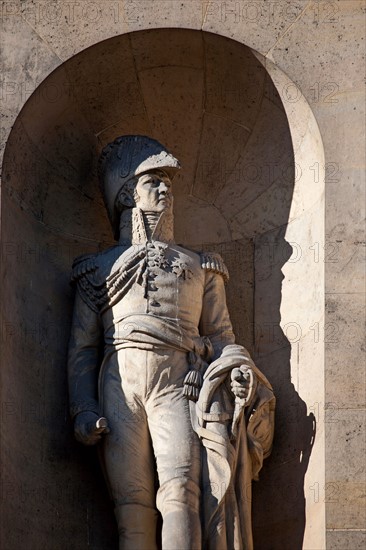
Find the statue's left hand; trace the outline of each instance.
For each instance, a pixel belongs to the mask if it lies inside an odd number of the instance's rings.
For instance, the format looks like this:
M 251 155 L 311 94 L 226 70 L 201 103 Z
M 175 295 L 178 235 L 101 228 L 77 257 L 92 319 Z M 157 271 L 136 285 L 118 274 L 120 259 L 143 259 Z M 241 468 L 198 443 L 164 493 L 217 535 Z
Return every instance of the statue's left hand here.
M 77 415 L 74 422 L 74 429 L 75 437 L 77 440 L 85 445 L 95 445 L 101 440 L 102 434 L 109 433 L 108 423 L 104 417 L 100 417 L 96 413 L 89 411 L 82 412 Z
M 257 385 L 257 381 L 256 376 L 252 369 L 246 365 L 242 365 L 239 367 L 235 367 L 231 372 L 231 389 L 236 398 L 245 400 L 245 405 L 248 405 L 254 396 Z

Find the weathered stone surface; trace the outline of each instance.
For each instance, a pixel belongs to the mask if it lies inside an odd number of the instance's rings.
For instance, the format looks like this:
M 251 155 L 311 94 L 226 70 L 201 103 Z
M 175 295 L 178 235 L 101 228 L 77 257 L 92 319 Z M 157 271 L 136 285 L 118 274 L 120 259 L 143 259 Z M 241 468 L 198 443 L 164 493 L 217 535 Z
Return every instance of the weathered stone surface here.
M 131 46 L 136 65 L 136 68 L 138 72 L 159 66 L 161 67 L 165 66 L 188 67 L 199 69 L 203 69 L 204 62 L 203 58 L 204 38 L 201 33 L 192 33 L 189 41 L 186 40 L 186 32 L 178 30 L 172 34 L 171 29 L 167 28 L 149 32 L 149 48 L 146 48 L 146 33 L 132 33 L 130 36 Z
M 307 4 L 304 8 L 301 19 L 295 22 L 268 53 L 268 57 L 281 67 L 287 74 L 291 73 L 291 67 L 296 66 L 298 71 L 294 80 L 299 89 L 311 104 L 314 97 L 326 102 L 336 98 L 338 92 L 342 94 L 346 91 L 360 90 L 363 76 L 359 70 L 364 55 L 361 28 L 365 7 L 363 2 L 358 0 L 351 0 L 346 2 L 330 3 Z M 311 34 L 311 40 L 307 39 Z
M 247 2 L 248 1 L 238 2 L 234 0 L 228 0 L 227 2 L 203 1 L 204 8 L 202 29 L 215 34 L 220 34 L 246 44 L 264 55 L 274 46 L 301 17 L 307 6 L 303 1 L 290 2 L 289 0 L 281 0 L 274 4 Z
M 151 127 L 152 135 L 157 136 L 169 149 L 174 151 L 180 149 L 180 161 L 184 168 L 184 172 L 177 181 L 176 190 L 177 197 L 189 194 L 195 171 L 200 143 L 200 135 L 202 122 L 204 83 L 204 74 L 200 69 L 187 67 L 163 67 L 143 70 L 139 76 L 140 83 L 145 102 L 146 113 Z M 187 136 L 187 139 L 182 140 L 182 136 Z M 152 95 L 151 89 L 155 90 Z M 182 118 L 182 113 L 186 114 Z
M 214 115 L 232 120 L 246 128 L 251 129 L 255 123 L 261 106 L 265 77 L 265 71 L 263 67 L 250 50 L 241 48 L 240 44 L 223 38 L 218 42 L 211 34 L 204 34 L 205 54 L 205 110 Z
M 326 290 L 338 293 L 332 298 L 347 317 L 347 334 L 352 342 L 356 323 L 360 326 L 364 318 L 361 308 L 353 307 L 352 300 L 358 301 L 360 294 L 349 294 L 352 323 L 345 313 L 344 293 L 363 292 L 363 247 L 364 238 L 360 205 L 364 202 L 361 177 L 364 170 L 364 122 L 360 113 L 364 105 L 362 48 L 364 31 L 363 22 L 363 2 L 350 0 L 346 2 L 280 2 L 259 4 L 251 2 L 178 2 L 165 0 L 153 2 L 140 2 L 137 17 L 134 2 L 99 2 L 98 6 L 81 3 L 72 7 L 66 2 L 4 2 L 1 6 L 4 30 L 2 45 L 6 47 L 4 59 L 7 82 L 16 80 L 16 88 L 5 88 L 7 120 L 2 126 L 2 147 L 6 140 L 16 116 L 36 85 L 63 60 L 100 41 L 123 32 L 156 27 L 178 27 L 203 28 L 215 34 L 208 39 L 222 41 L 219 35 L 229 36 L 263 54 L 267 53 L 289 77 L 289 82 L 277 81 L 269 59 L 262 59 L 276 85 L 288 118 L 296 163 L 301 154 L 302 137 L 306 132 L 308 117 L 301 104 L 306 97 L 318 123 L 325 150 L 325 160 L 319 164 L 319 190 L 311 184 L 305 200 L 314 199 L 314 206 L 321 197 L 322 173 L 324 163 L 336 163 L 341 177 L 340 181 L 333 182 L 326 180 L 326 205 L 327 243 L 339 245 L 336 255 L 339 262 L 326 262 Z M 58 251 L 60 243 L 67 242 L 66 249 L 71 248 L 72 252 L 56 252 L 56 265 L 59 254 L 71 257 L 88 249 L 92 251 L 104 245 L 98 240 L 88 241 L 80 228 L 88 226 L 83 223 L 84 217 L 98 220 L 94 235 L 101 234 L 101 240 L 106 240 L 109 232 L 106 219 L 101 220 L 96 213 L 98 201 L 89 202 L 76 194 L 67 203 L 72 207 L 63 225 L 63 196 L 69 192 L 67 187 L 60 186 L 58 205 L 62 211 L 52 213 L 52 200 L 45 196 L 45 189 L 52 190 L 54 180 L 57 189 L 59 175 L 47 172 L 47 164 L 26 137 L 19 147 L 19 156 L 14 154 L 19 135 L 8 152 L 9 163 L 6 159 L 3 173 L 8 174 L 10 161 L 22 168 L 14 171 L 23 181 L 16 183 L 13 179 L 14 195 L 10 202 L 2 195 L 2 237 L 9 255 L 15 257 L 2 268 L 9 278 L 2 289 L 10 308 L 4 319 L 9 330 L 15 330 L 12 324 L 13 313 L 24 298 L 14 292 L 14 284 L 28 288 L 37 286 L 38 297 L 42 294 L 42 279 L 38 274 L 49 269 L 47 260 L 39 262 L 36 276 L 29 278 L 21 251 L 24 243 L 29 244 L 29 257 L 36 258 L 37 243 L 44 231 L 51 249 Z M 66 499 L 55 491 L 50 491 L 50 497 L 40 499 L 40 509 L 43 514 L 42 532 L 47 534 L 47 544 L 53 531 L 62 542 L 66 532 L 60 526 L 84 524 L 85 528 L 83 536 L 77 530 L 73 531 L 76 548 L 87 547 L 88 541 L 96 547 L 109 544 L 91 527 L 92 518 L 99 516 L 84 508 L 87 496 Z M 327 350 L 327 387 L 330 393 L 324 401 L 362 403 L 361 386 L 351 381 L 363 375 L 360 365 L 357 331 L 355 348 Z M 175 63 L 199 68 L 203 65 L 199 55 L 201 39 L 191 37 L 185 41 L 182 29 L 179 37 L 172 38 L 172 48 L 159 37 L 151 39 L 151 47 L 144 48 L 143 34 L 132 36 L 131 43 L 135 51 L 137 70 L 152 68 L 152 57 L 164 66 L 173 58 Z M 101 110 L 107 115 L 111 108 L 107 100 L 100 102 L 85 101 L 84 92 L 79 99 L 80 110 L 86 115 L 91 132 L 90 141 L 98 132 L 100 148 L 117 135 L 128 133 L 150 133 L 149 123 L 144 112 L 126 113 L 116 101 L 114 107 L 119 114 L 118 120 L 110 116 L 107 123 L 100 117 L 100 128 L 93 127 L 93 115 Z M 11 518 L 4 520 L 8 525 L 12 524 L 10 547 L 19 548 L 19 540 L 31 547 L 34 533 L 35 547 L 39 547 L 41 532 L 31 528 L 34 516 L 33 500 L 28 496 L 37 481 L 34 475 L 27 476 L 28 471 L 34 472 L 34 468 L 26 458 L 22 465 L 24 480 L 32 482 L 25 496 L 14 500 L 9 493 Z M 4 367 L 1 371 L 5 399 L 15 391 L 14 380 L 18 386 L 17 400 L 27 403 L 30 397 L 21 381 L 24 371 L 21 366 L 31 359 L 34 366 L 38 348 L 29 354 L 29 340 L 20 344 L 17 337 L 4 352 Z M 272 378 L 276 378 L 282 359 L 289 380 L 289 354 L 286 347 L 273 351 L 273 370 L 265 358 L 261 368 Z M 26 426 L 9 414 L 2 431 L 13 458 L 21 449 L 17 449 L 14 434 Z M 360 539 L 359 533 L 334 531 L 328 535 L 329 547 L 354 548 Z M 338 529 L 352 529 L 355 525 L 353 514 L 344 499 L 337 503 Z M 49 119 L 54 124 L 57 116 L 52 114 L 53 106 L 43 103 L 42 111 L 34 111 L 32 128 L 36 130 L 38 122 L 42 128 Z M 277 327 L 279 322 L 281 287 L 278 283 L 281 273 L 277 268 L 274 280 L 269 276 L 267 288 L 262 288 L 261 293 L 269 298 L 272 283 L 275 279 L 277 309 L 273 306 Z M 37 159 L 35 164 L 31 161 L 30 170 L 36 163 L 42 185 L 37 189 L 34 176 L 30 174 L 29 182 L 19 174 L 28 167 L 21 159 L 22 154 L 28 159 Z M 59 501 L 71 503 L 74 511 L 64 524 L 49 512 L 51 502 L 54 509 L 60 511 Z M 59 485 L 73 484 L 86 468 L 80 468 L 70 480 L 65 473 L 70 461 L 63 460 L 64 472 L 58 479 Z M 208 241 L 226 241 L 229 233 L 220 229 L 216 233 L 213 220 Z M 71 219 L 80 217 L 79 228 L 73 237 L 60 232 L 62 224 L 67 232 Z M 319 257 L 321 263 L 324 240 L 314 233 L 316 240 L 306 252 L 316 255 L 318 251 L 314 245 L 319 244 Z M 281 308 L 283 325 L 297 321 L 297 315 Z M 63 430 L 63 414 L 56 414 L 51 432 Z M 278 106 L 278 96 L 271 85 L 265 92 L 265 97 Z M 60 303 L 50 322 L 56 323 L 61 319 L 65 301 Z M 314 285 L 314 279 L 310 278 L 300 284 L 298 295 L 302 296 L 309 286 Z M 300 197 L 296 204 L 296 219 L 302 214 L 302 199 L 295 185 L 295 196 Z M 30 444 L 27 457 L 33 456 L 32 464 L 38 460 L 39 449 Z M 315 167 L 312 155 L 306 169 L 314 184 Z M 62 264 L 62 274 L 53 276 L 53 284 L 61 277 L 66 282 L 67 261 Z M 56 388 L 54 374 L 63 368 L 60 362 L 58 369 L 49 369 L 49 379 Z M 98 61 L 90 51 L 92 57 L 83 56 L 91 70 Z M 321 547 L 323 543 L 318 540 L 316 544 L 305 542 L 304 546 L 307 550 Z M 286 297 L 287 283 L 294 273 L 287 271 L 287 279 L 282 282 Z M 54 214 L 58 223 L 56 232 L 51 229 L 51 219 Z M 37 92 L 47 96 L 53 89 L 40 87 Z M 27 371 L 29 386 L 35 388 L 31 381 L 33 371 L 30 367 Z M 235 240 L 243 234 L 243 227 L 238 227 L 238 233 L 231 233 Z M 327 244 L 326 257 L 333 259 L 332 247 Z M 49 302 L 59 290 L 53 286 L 49 293 Z M 268 265 L 260 276 L 264 279 L 272 270 Z M 55 472 L 55 467 L 44 479 L 47 485 Z M 41 144 L 36 131 L 33 141 L 37 149 Z M 88 82 L 95 80 L 93 75 L 82 72 Z M 327 456 L 329 467 L 339 457 Z M 41 220 L 42 211 L 50 223 L 44 226 Z M 65 174 L 73 173 L 65 158 Z M 307 518 L 307 531 L 312 531 L 312 519 Z M 97 196 L 96 180 L 89 189 Z M 284 533 L 284 525 L 279 523 L 276 533 Z M 259 510 L 263 510 L 266 498 L 260 501 Z M 193 221 L 190 227 L 190 234 L 195 238 Z M 14 526 L 13 517 L 24 519 Z M 29 439 L 28 431 L 23 430 L 24 441 Z M 342 354 L 345 360 L 342 384 Z M 232 67 L 232 61 L 224 58 L 223 62 Z M 222 131 L 230 127 L 226 119 Z M 263 526 L 271 524 L 264 522 L 258 530 L 264 532 Z M 119 65 L 109 58 L 113 68 Z M 306 166 L 306 154 L 300 164 Z M 265 549 L 265 537 L 259 542 Z M 81 142 L 71 140 L 76 148 Z M 205 190 L 201 188 L 200 195 L 204 199 Z M 72 147 L 66 147 L 63 151 L 72 152 Z M 101 523 L 109 521 L 107 513 Z M 233 105 L 228 105 L 224 108 L 229 112 Z M 17 351 L 20 347 L 23 351 L 20 358 Z M 49 364 L 54 352 L 50 349 Z M 212 90 L 222 90 L 221 84 Z M 15 200 L 15 190 L 21 198 Z M 293 540 L 289 539 L 290 547 L 294 547 Z M 310 183 L 309 177 L 305 184 L 305 189 Z M 57 448 L 55 440 L 50 447 Z M 13 89 L 26 91 L 19 94 Z M 309 386 L 314 386 L 313 381 L 309 379 Z M 84 191 L 89 191 L 86 181 Z M 293 343 L 294 354 L 298 349 Z M 165 36 L 172 32 L 167 28 Z M 333 314 L 328 313 L 330 323 Z M 214 108 L 223 110 L 223 105 Z M 113 58 L 113 47 L 109 53 Z M 268 512 L 267 520 L 273 516 Z M 57 167 L 62 170 L 62 162 Z M 72 78 L 77 76 L 75 69 Z M 282 392 L 279 385 L 276 390 Z
M 357 550 L 361 550 L 365 547 L 366 541 L 366 532 L 363 530 L 355 530 L 344 528 L 345 529 L 333 530 L 328 530 L 327 535 L 327 547 L 332 550 L 344 550 L 350 548 Z
M 364 478 L 358 482 L 353 482 L 351 478 L 346 481 L 340 481 L 339 479 L 333 480 L 330 477 L 325 486 L 325 499 L 328 505 L 328 526 L 331 530 L 342 524 L 342 528 L 364 529 L 366 516 L 364 503 L 365 499 L 364 494 Z M 340 501 L 341 502 L 345 502 L 348 512 L 346 522 L 339 505 Z M 352 431 L 355 431 L 356 425 L 352 425 Z M 365 419 L 363 416 L 362 420 L 364 423 Z
M 94 133 L 99 133 L 104 129 L 111 126 L 124 118 L 143 114 L 145 108 L 131 47 L 129 36 L 123 35 L 111 40 L 99 43 L 93 56 L 94 61 L 91 66 L 87 60 L 90 54 L 87 50 L 70 60 L 66 68 L 69 81 L 72 85 L 72 92 L 78 99 L 80 108 Z
M 359 320 L 365 318 L 365 297 L 360 293 L 348 293 L 338 294 L 329 293 L 326 300 L 327 320 L 323 337 L 325 342 L 327 354 L 331 361 L 326 379 L 327 391 L 327 401 L 332 403 L 334 407 L 342 409 L 361 410 L 365 407 L 366 375 L 363 361 L 358 362 L 353 359 L 355 353 L 361 358 L 364 347 L 364 328 Z M 352 364 L 352 375 L 344 375 L 348 364 Z M 342 393 L 339 395 L 339 386 L 342 382 Z M 362 453 L 361 449 L 357 457 L 361 458 Z
M 0 19 L 1 41 L 1 70 L 2 74 L 0 99 L 1 103 L 1 121 L 0 136 L 1 140 L 0 149 L 2 159 L 7 137 L 22 107 L 46 76 L 62 62 L 53 51 L 47 46 L 27 23 L 19 16 L 5 17 L 4 12 L 7 6 L 11 7 L 11 3 L 15 8 L 15 3 L 8 2 L 0 6 L 2 10 Z
M 21 3 L 10 3 L 4 2 L 3 15 L 6 19 L 26 21 L 27 26 L 33 29 L 47 47 L 54 52 L 63 61 L 71 57 L 77 53 L 95 43 L 126 32 L 128 27 L 127 20 L 131 17 L 136 18 L 136 6 L 125 10 L 122 2 L 111 2 L 104 0 L 98 2 L 74 2 L 66 3 L 61 0 L 57 0 L 53 2 L 38 2 L 34 0 L 26 0 Z
M 227 118 L 204 112 L 199 152 L 194 181 L 191 192 L 194 196 L 211 203 L 227 218 L 227 215 L 219 201 L 220 193 L 222 189 L 226 190 L 225 194 L 228 201 L 235 192 L 234 186 L 238 181 L 242 181 L 243 175 L 240 171 L 241 154 L 246 148 L 250 133 L 249 129 Z M 210 188 L 210 194 L 207 196 L 207 184 Z

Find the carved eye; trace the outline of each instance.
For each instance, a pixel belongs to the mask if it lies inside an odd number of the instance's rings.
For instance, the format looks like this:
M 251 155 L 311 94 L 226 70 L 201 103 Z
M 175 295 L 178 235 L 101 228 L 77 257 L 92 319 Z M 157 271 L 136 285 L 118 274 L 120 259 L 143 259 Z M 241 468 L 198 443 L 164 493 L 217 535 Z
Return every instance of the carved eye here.
M 155 187 L 156 186 L 156 182 L 155 178 L 151 178 L 153 177 L 146 179 L 143 183 L 144 186 L 148 186 L 152 187 L 151 186 Z

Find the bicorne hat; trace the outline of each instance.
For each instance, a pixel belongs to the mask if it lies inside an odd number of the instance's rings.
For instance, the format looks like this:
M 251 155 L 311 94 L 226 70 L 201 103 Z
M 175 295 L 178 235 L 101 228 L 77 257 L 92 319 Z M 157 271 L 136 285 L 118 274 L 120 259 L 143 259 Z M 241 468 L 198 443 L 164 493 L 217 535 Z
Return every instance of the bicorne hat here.
M 120 213 L 117 212 L 115 205 L 117 196 L 125 184 L 134 177 L 153 170 L 161 169 L 172 179 L 180 167 L 179 161 L 162 145 L 158 141 L 146 136 L 140 136 L 128 135 L 119 137 L 105 147 L 100 155 L 98 167 L 98 173 L 103 195 L 115 238 L 118 239 L 119 231 L 119 219 Z

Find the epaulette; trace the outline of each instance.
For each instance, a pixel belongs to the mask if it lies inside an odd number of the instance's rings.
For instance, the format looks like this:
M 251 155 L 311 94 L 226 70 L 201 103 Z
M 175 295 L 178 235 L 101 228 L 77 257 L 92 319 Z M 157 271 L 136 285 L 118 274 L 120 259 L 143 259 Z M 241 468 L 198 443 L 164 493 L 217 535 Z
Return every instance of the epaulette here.
M 88 273 L 94 272 L 98 267 L 96 258 L 96 254 L 85 254 L 78 257 L 74 260 L 72 267 L 71 281 L 74 282 L 78 281 L 82 276 Z
M 229 282 L 229 273 L 227 268 L 220 254 L 213 252 L 200 252 L 201 265 L 202 269 L 208 271 L 212 271 L 219 274 L 223 276 L 225 283 Z
M 134 281 L 139 279 L 141 275 L 145 260 L 145 250 L 136 250 L 127 257 L 125 261 L 116 267 L 113 267 L 122 248 L 114 246 L 101 253 L 83 255 L 75 259 L 72 268 L 71 282 L 76 285 L 79 293 L 82 299 L 91 309 L 97 313 L 101 313 L 106 307 L 113 305 L 121 296 L 125 294 Z

